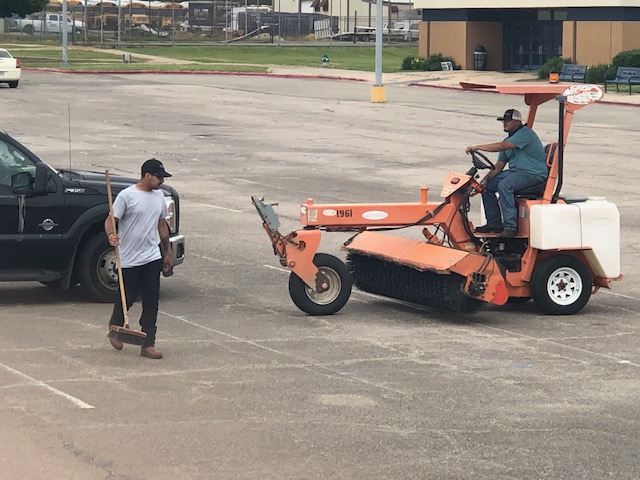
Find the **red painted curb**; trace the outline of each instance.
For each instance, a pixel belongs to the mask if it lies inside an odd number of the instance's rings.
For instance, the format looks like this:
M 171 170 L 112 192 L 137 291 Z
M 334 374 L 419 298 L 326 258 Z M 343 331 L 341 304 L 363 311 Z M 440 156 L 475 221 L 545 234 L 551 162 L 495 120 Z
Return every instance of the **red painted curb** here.
M 37 71 L 42 72 L 66 74 L 98 75 L 119 74 L 117 75 L 128 74 L 189 75 L 214 75 L 237 76 L 257 76 L 281 78 L 306 79 L 327 79 L 343 81 L 364 82 L 369 82 L 366 80 L 353 77 L 348 77 L 324 75 L 285 74 L 281 73 L 241 72 L 209 71 L 176 71 L 140 70 L 133 71 L 127 70 L 111 70 L 105 71 L 75 70 L 71 71 L 62 69 L 23 67 L 22 70 Z
M 144 74 L 185 75 L 211 75 L 234 76 L 253 76 L 298 79 L 319 79 L 370 83 L 369 81 L 361 78 L 323 75 L 287 74 L 281 74 L 254 72 L 236 72 L 214 71 L 171 71 L 171 72 L 152 70 L 139 70 L 135 71 L 125 70 L 94 71 L 86 70 L 77 70 L 71 71 L 63 69 L 23 67 L 23 70 L 46 72 L 50 73 L 71 74 L 95 75 L 108 74 Z M 406 86 L 451 90 L 464 91 L 461 87 L 442 85 L 433 85 L 418 83 L 407 83 Z M 640 107 L 640 104 L 625 102 L 617 102 L 605 100 L 600 100 L 598 103 L 610 105 L 616 105 L 632 107 Z M 496 94 L 499 92 L 493 91 L 474 90 L 474 92 Z

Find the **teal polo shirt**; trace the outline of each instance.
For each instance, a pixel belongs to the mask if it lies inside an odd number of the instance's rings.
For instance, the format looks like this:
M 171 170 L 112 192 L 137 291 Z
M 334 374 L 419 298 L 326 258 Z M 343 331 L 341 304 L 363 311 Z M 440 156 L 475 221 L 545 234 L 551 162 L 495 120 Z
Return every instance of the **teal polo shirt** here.
M 499 152 L 498 162 L 508 163 L 510 171 L 517 172 L 523 172 L 540 176 L 542 181 L 548 177 L 548 167 L 546 163 L 546 155 L 543 145 L 535 132 L 527 126 L 523 126 L 513 134 L 503 139 L 515 145 L 515 148 Z

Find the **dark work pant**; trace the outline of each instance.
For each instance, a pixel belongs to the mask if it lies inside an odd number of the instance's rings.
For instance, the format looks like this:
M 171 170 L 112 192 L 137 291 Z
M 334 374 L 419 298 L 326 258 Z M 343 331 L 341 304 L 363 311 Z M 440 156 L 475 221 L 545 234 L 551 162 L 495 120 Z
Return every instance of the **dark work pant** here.
M 160 281 L 160 274 L 162 267 L 162 260 L 159 259 L 142 266 L 122 269 L 124 287 L 127 305 L 127 312 L 131 307 L 140 293 L 142 300 L 142 313 L 139 321 L 142 331 L 147 334 L 142 348 L 155 345 L 157 313 L 158 313 Z M 110 322 L 114 325 L 123 326 L 124 322 L 124 318 L 121 297 L 119 294 L 114 305 L 113 311 Z

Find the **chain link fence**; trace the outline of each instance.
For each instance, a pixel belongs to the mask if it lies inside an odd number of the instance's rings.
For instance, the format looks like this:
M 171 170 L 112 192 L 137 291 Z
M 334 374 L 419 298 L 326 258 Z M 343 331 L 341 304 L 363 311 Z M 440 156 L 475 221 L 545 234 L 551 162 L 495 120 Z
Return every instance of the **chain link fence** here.
M 188 9 L 177 3 L 166 3 L 163 8 L 153 8 L 152 3 L 132 2 L 120 8 L 112 2 L 103 2 L 93 6 L 69 5 L 66 25 L 69 41 L 74 44 L 104 44 L 169 42 L 184 43 L 208 41 L 223 42 L 258 42 L 303 41 L 325 39 L 367 42 L 374 38 L 375 33 L 371 25 L 376 20 L 366 16 L 334 16 L 321 13 L 300 13 L 274 12 L 269 6 L 249 6 L 236 2 L 204 2 L 190 2 Z M 60 8 L 50 6 L 45 11 L 34 14 L 24 19 L 16 17 L 6 18 L 0 24 L 0 35 L 3 39 L 12 41 L 59 38 L 65 27 Z M 417 21 L 414 30 L 408 25 L 400 25 L 407 30 L 387 34 L 386 40 L 417 41 Z M 315 25 L 327 25 L 331 27 L 319 36 Z

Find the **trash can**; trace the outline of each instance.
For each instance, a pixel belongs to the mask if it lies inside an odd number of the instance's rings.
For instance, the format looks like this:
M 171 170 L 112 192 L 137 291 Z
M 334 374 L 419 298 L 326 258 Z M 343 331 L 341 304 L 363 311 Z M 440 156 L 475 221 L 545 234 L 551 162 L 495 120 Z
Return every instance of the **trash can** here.
M 482 71 L 486 70 L 486 65 L 487 53 L 486 49 L 483 45 L 479 45 L 475 47 L 473 54 L 474 62 L 474 70 L 478 71 Z

